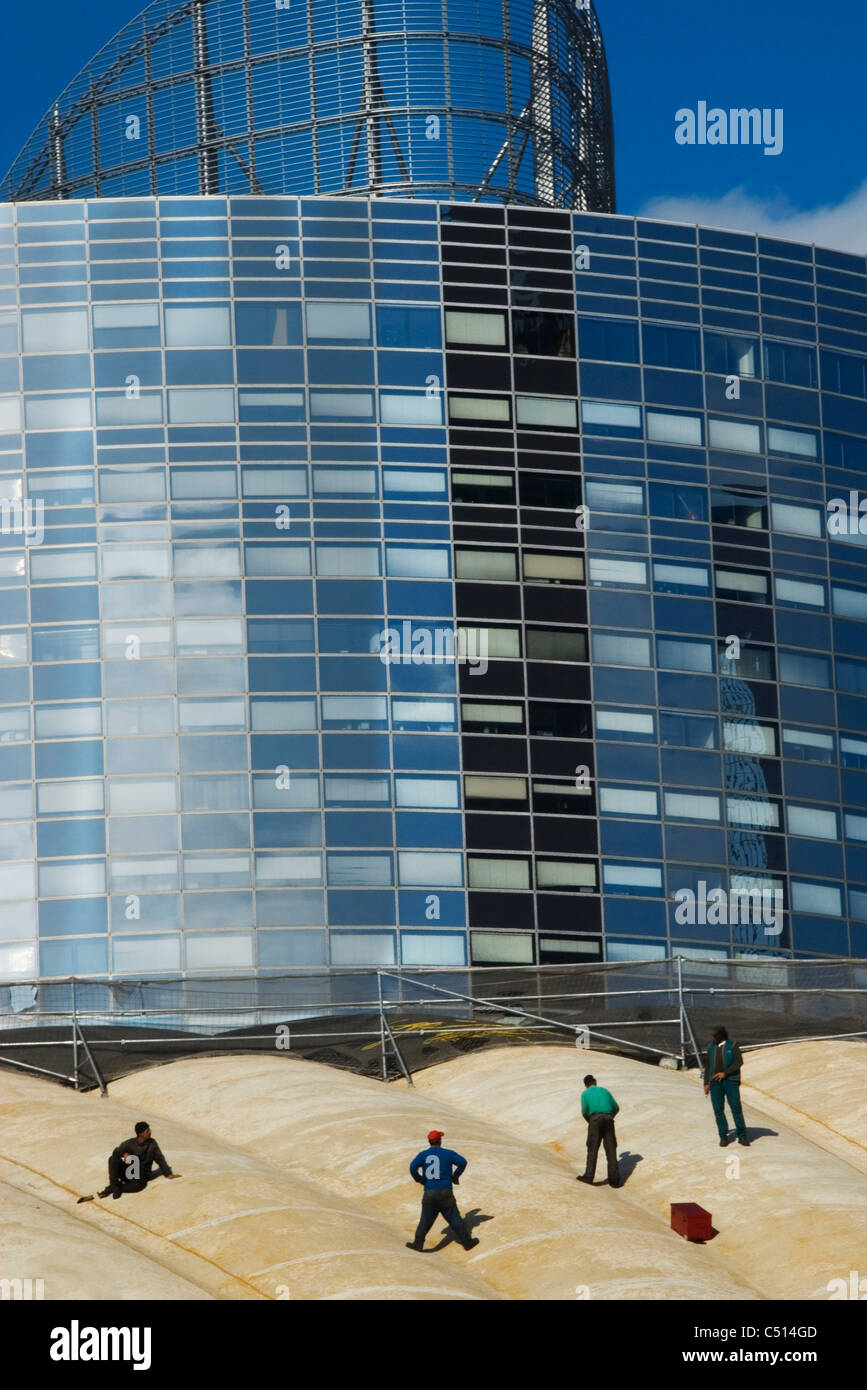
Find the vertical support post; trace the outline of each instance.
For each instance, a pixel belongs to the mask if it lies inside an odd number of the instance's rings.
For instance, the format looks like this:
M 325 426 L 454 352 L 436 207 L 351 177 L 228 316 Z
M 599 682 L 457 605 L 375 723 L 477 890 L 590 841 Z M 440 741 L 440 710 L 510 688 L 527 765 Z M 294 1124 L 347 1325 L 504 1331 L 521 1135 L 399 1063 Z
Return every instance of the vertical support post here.
M 382 975 L 381 971 L 377 971 L 378 999 L 379 1003 L 380 1021 L 381 1054 L 382 1062 L 382 1077 L 383 1083 L 387 1081 L 386 1035 L 383 995 L 382 982 Z
M 61 114 L 59 106 L 55 106 L 52 113 L 51 128 L 52 167 L 51 188 L 52 198 L 60 200 L 66 198 L 66 169 L 64 135 Z
M 570 45 L 569 52 L 570 77 L 581 90 L 581 106 L 575 130 L 576 114 L 573 110 L 573 148 L 577 147 L 577 160 L 579 175 L 573 176 L 578 197 L 574 205 L 583 210 L 587 210 L 590 202 L 588 185 L 593 181 L 594 188 L 598 176 L 597 159 L 592 143 L 596 130 L 597 117 L 593 99 L 598 90 L 598 76 L 594 68 L 593 45 L 589 33 L 592 23 L 586 14 L 579 12 L 573 18 L 582 30 L 581 45 Z
M 203 0 L 195 0 L 192 18 L 196 131 L 198 150 L 199 176 L 199 194 L 210 195 L 219 192 L 219 168 L 217 154 L 214 143 L 216 136 L 213 96 L 208 45 L 207 23 Z
M 450 50 L 450 42 L 447 0 L 441 0 L 442 41 L 445 127 L 447 177 L 450 197 L 454 198 L 458 196 L 455 180 L 455 167 L 453 141 L 453 113 L 451 89 Z M 507 98 L 506 111 L 510 112 L 510 94 L 511 66 L 507 55 L 506 60 L 506 88 Z M 503 3 L 504 23 L 506 25 L 508 5 Z M 504 28 L 504 34 L 508 36 L 508 30 Z
M 256 166 L 255 116 L 254 111 L 251 50 L 250 0 L 242 0 L 242 16 L 244 43 L 245 75 L 245 91 L 247 122 L 250 133 L 249 140 L 249 186 L 251 194 L 264 192 L 258 181 Z M 311 69 L 310 91 L 313 108 L 312 113 L 315 121 L 315 77 Z M 314 123 L 314 148 L 316 148 L 316 128 Z M 314 158 L 314 169 L 317 162 Z M 318 192 L 318 186 L 314 191 Z
M 80 1090 L 79 1081 L 78 1038 L 76 993 L 75 978 L 71 980 L 72 992 L 72 1032 L 73 1054 L 73 1072 L 76 1090 Z
M 321 131 L 318 112 L 319 74 L 315 65 L 315 58 L 311 57 L 310 94 L 312 129 L 312 158 L 313 192 L 315 196 L 322 192 L 321 179 Z M 314 0 L 307 0 L 307 42 L 312 56 L 314 47 Z M 251 138 L 251 149 L 253 143 Z
M 156 124 L 155 120 L 153 78 L 152 45 L 150 33 L 146 32 L 144 38 L 144 54 L 146 93 L 146 106 L 148 153 L 149 185 L 150 193 L 156 197 L 158 191 L 157 167 L 155 144 Z
M 371 194 L 375 196 L 381 192 L 382 168 L 380 118 L 376 112 L 377 98 L 377 77 L 376 22 L 372 0 L 362 0 L 363 80 L 362 97 L 363 113 L 367 134 L 368 183 Z
M 555 203 L 554 171 L 553 99 L 551 73 L 550 38 L 548 5 L 545 0 L 535 0 L 532 27 L 531 91 L 535 182 L 535 191 L 539 202 L 549 206 Z
M 682 957 L 676 956 L 677 972 L 679 1016 L 680 1048 L 680 1062 L 682 1070 L 686 1068 L 685 1046 L 684 1011 L 682 974 Z

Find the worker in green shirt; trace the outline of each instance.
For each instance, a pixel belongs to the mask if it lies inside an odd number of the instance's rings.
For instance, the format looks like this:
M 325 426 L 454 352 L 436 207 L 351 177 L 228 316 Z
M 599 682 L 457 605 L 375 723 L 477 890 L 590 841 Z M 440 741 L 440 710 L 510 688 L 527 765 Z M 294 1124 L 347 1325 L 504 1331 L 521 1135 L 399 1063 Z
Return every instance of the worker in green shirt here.
M 607 1161 L 609 1187 L 616 1188 L 621 1186 L 618 1165 L 614 1117 L 619 1113 L 619 1106 L 610 1091 L 598 1085 L 594 1076 L 588 1075 L 584 1077 L 584 1088 L 581 1098 L 581 1112 L 588 1125 L 587 1140 L 587 1160 L 585 1173 L 578 1176 L 577 1180 L 592 1185 L 594 1180 L 599 1146 L 603 1143 Z

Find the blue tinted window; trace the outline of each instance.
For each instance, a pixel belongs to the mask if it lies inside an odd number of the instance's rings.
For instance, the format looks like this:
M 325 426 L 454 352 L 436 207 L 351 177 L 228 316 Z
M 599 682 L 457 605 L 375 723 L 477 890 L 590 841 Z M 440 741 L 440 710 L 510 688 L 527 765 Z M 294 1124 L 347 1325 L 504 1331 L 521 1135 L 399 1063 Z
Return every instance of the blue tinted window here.
M 77 741 L 73 742 L 40 743 L 36 745 L 36 778 L 60 778 L 90 776 L 103 776 L 103 756 L 102 743 L 95 741 Z
M 303 353 L 299 350 L 272 348 L 263 348 L 259 350 L 239 349 L 237 353 L 238 371 L 238 380 L 243 383 L 272 384 L 303 383 L 305 378 Z
M 107 904 L 105 898 L 80 898 L 76 899 L 42 900 L 39 904 L 39 936 L 78 935 L 107 931 Z
M 722 375 L 757 376 L 759 369 L 759 341 L 756 337 L 708 332 L 704 332 L 705 367 L 707 371 Z
M 693 748 L 713 749 L 717 747 L 719 742 L 718 722 L 716 718 L 672 712 L 660 712 L 660 738 L 663 746 L 677 746 Z
M 867 695 L 867 662 L 838 659 L 836 663 L 837 687 L 840 691 L 860 695 Z
M 402 306 L 377 306 L 377 342 L 380 347 L 442 347 L 442 326 L 438 309 L 406 309 Z
M 650 483 L 649 488 L 651 514 L 680 520 L 699 521 L 708 521 L 708 499 L 706 489 L 673 483 Z
M 818 380 L 815 350 L 801 346 L 776 342 L 765 338 L 763 346 L 764 375 L 766 379 L 796 386 L 816 387 Z
M 669 405 L 702 408 L 704 404 L 703 382 L 700 376 L 671 370 L 665 371 L 645 368 L 644 375 L 645 398 L 649 404 Z
M 43 942 L 40 946 L 40 973 L 47 976 L 60 975 L 86 975 L 106 972 L 108 965 L 108 937 L 101 938 L 85 938 L 63 942 Z
M 698 330 L 668 327 L 657 325 L 643 325 L 642 336 L 645 364 L 693 370 L 701 370 L 701 348 Z
M 380 386 L 410 386 L 419 387 L 425 384 L 426 378 L 432 375 L 442 378 L 443 368 L 441 355 L 429 353 L 412 353 L 393 351 L 381 351 L 378 356 L 379 382 Z
M 823 395 L 823 414 L 825 424 L 831 428 L 850 432 L 854 434 L 867 435 L 867 403 L 833 395 Z M 862 448 L 867 446 L 861 444 Z
M 579 322 L 579 353 L 581 357 L 614 362 L 626 362 L 639 363 L 638 323 L 628 321 L 581 318 Z
M 867 358 L 822 349 L 821 354 L 822 386 L 824 390 L 863 398 L 867 398 Z
M 240 344 L 265 345 L 274 346 L 299 345 L 303 344 L 301 309 L 299 303 L 289 302 L 266 303 L 262 302 L 238 302 L 235 306 L 236 341 Z
M 583 395 L 603 398 L 641 401 L 641 377 L 638 369 L 628 367 L 604 366 L 584 362 L 581 368 L 581 390 Z

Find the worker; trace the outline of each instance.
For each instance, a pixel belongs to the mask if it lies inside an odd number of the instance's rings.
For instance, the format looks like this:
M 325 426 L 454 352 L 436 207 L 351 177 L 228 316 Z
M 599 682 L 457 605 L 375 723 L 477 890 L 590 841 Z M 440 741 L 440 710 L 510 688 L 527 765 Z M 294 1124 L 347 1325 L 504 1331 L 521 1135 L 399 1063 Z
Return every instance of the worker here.
M 172 1172 L 147 1122 L 141 1121 L 135 1124 L 135 1137 L 125 1141 L 114 1149 L 108 1160 L 109 1185 L 97 1194 L 102 1199 L 110 1195 L 117 1200 L 125 1193 L 136 1193 L 142 1191 L 150 1181 L 161 1175 L 171 1179 L 182 1176 Z M 150 1171 L 155 1163 L 158 1171 Z
M 619 1106 L 610 1091 L 598 1085 L 594 1076 L 588 1074 L 584 1079 L 584 1090 L 581 1097 L 581 1112 L 588 1125 L 587 1136 L 587 1160 L 585 1173 L 578 1176 L 577 1180 L 592 1185 L 594 1181 L 599 1147 L 603 1143 L 607 1161 L 609 1186 L 618 1189 L 621 1185 L 618 1164 L 614 1118 L 619 1112 Z
M 427 1134 L 429 1147 L 418 1153 L 408 1166 L 413 1180 L 424 1186 L 420 1218 L 413 1241 L 406 1243 L 408 1248 L 418 1251 L 423 1251 L 425 1238 L 438 1215 L 442 1215 L 464 1248 L 470 1250 L 479 1244 L 479 1239 L 471 1237 L 458 1208 L 453 1191 L 467 1165 L 467 1160 L 454 1151 L 442 1148 L 443 1131 L 433 1130 Z
M 740 1100 L 740 1084 L 743 1061 L 741 1049 L 738 1044 L 729 1039 L 727 1031 L 724 1027 L 718 1027 L 713 1033 L 711 1042 L 708 1047 L 704 1070 L 704 1093 L 710 1096 L 719 1134 L 720 1147 L 726 1147 L 729 1142 L 728 1126 L 725 1115 L 725 1103 L 728 1102 L 740 1146 L 750 1146 Z

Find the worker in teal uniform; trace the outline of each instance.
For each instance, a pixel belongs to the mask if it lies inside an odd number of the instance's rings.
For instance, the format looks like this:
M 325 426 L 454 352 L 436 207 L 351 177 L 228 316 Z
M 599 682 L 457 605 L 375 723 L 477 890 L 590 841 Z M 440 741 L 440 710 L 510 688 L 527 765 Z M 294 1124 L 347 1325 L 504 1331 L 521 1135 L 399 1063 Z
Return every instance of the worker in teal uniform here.
M 619 1112 L 619 1105 L 609 1090 L 597 1084 L 595 1077 L 588 1075 L 584 1077 L 584 1088 L 581 1098 L 581 1112 L 588 1125 L 587 1140 L 587 1160 L 585 1172 L 576 1179 L 582 1183 L 593 1184 L 599 1147 L 604 1145 L 608 1171 L 609 1187 L 616 1188 L 621 1186 L 618 1164 L 614 1118 Z
M 741 1146 L 749 1146 L 750 1142 L 748 1138 L 740 1100 L 741 1069 L 743 1064 L 742 1052 L 738 1044 L 729 1039 L 727 1031 L 724 1027 L 718 1027 L 714 1032 L 707 1051 L 704 1069 L 704 1093 L 710 1096 L 719 1134 L 720 1147 L 726 1147 L 729 1142 L 729 1131 L 725 1113 L 725 1105 L 727 1100 L 735 1126 L 738 1141 Z

